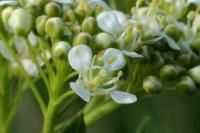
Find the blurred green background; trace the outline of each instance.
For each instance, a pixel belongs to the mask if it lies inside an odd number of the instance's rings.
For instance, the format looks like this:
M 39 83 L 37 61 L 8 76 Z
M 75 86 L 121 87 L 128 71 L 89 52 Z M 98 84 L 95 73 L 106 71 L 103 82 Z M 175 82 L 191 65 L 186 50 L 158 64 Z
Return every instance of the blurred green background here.
M 193 95 L 188 95 L 177 93 L 169 93 L 138 99 L 138 102 L 130 105 L 123 106 L 117 110 L 110 114 L 105 117 L 94 124 L 88 127 L 88 133 L 200 133 L 200 92 L 199 90 Z M 28 92 L 25 97 L 23 102 L 19 108 L 12 127 L 12 133 L 37 133 L 41 132 L 43 117 L 37 104 L 31 93 L 32 92 Z M 129 12 L 131 5 L 134 5 L 135 0 L 115 0 L 117 4 L 113 4 L 113 0 L 106 0 L 109 2 L 115 7 L 125 12 Z
M 88 133 L 200 133 L 200 92 L 196 91 L 195 95 L 188 95 L 177 93 L 169 93 L 152 96 L 144 98 L 138 100 L 138 102 L 130 105 L 125 105 L 120 108 L 112 113 L 108 115 L 94 124 L 88 127 Z M 26 96 L 24 101 L 21 106 L 16 115 L 12 129 L 12 133 L 37 133 L 41 132 L 42 124 L 42 115 L 30 91 Z

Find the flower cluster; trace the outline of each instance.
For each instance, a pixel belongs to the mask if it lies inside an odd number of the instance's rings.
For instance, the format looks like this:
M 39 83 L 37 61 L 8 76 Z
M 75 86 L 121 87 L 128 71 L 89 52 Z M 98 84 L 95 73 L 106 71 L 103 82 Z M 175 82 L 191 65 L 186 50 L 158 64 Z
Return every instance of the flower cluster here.
M 113 101 L 120 104 L 127 104 L 137 102 L 136 92 L 145 92 L 148 94 L 155 94 L 167 91 L 179 91 L 191 94 L 200 87 L 200 39 L 199 35 L 200 31 L 200 15 L 199 10 L 200 4 L 199 0 L 153 0 L 150 2 L 143 0 L 137 0 L 134 5 L 127 14 L 112 8 L 103 0 L 2 0 L 0 3 L 0 57 L 11 66 L 10 68 L 15 71 L 20 78 L 26 79 L 46 117 L 44 129 L 45 133 L 51 133 L 53 129 L 48 128 L 48 124 L 53 125 L 47 118 L 54 108 L 57 113 L 61 104 L 71 95 L 76 94 L 86 102 L 90 102 L 92 97 L 99 97 L 106 100 L 100 101 L 104 104 Z M 46 105 L 34 82 L 38 80 L 42 80 L 48 93 L 49 98 L 48 105 Z

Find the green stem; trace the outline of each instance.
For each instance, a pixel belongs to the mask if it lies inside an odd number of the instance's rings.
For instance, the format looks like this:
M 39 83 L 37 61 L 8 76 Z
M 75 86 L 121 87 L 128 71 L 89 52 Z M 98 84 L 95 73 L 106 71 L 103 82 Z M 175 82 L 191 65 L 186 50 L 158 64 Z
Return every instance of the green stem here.
M 104 104 L 105 105 L 98 107 L 100 108 L 95 109 L 89 113 L 85 115 L 84 119 L 87 126 L 90 125 L 101 118 L 113 111 L 119 107 L 120 105 L 113 102 L 108 102 L 110 103 Z
M 51 100 L 50 102 L 45 115 L 44 120 L 43 130 L 42 133 L 52 133 L 54 132 L 54 128 L 57 114 L 57 106 L 55 106 L 52 102 Z

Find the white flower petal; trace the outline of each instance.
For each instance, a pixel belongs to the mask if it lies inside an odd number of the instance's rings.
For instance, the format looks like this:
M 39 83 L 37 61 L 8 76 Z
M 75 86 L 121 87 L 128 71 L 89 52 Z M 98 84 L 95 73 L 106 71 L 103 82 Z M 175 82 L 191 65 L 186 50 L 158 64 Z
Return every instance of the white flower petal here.
M 92 52 L 90 48 L 86 45 L 81 44 L 81 45 L 76 46 L 72 48 L 69 52 L 68 57 L 69 62 L 72 68 L 79 72 L 86 72 L 90 67 L 92 60 Z
M 32 32 L 30 32 L 28 36 L 28 39 L 29 41 L 32 45 L 33 46 L 35 47 L 38 43 L 38 39 L 36 35 Z
M 113 48 L 108 48 L 104 53 L 103 62 L 104 60 L 104 69 L 109 72 L 109 71 L 113 71 L 122 69 L 125 66 L 126 62 L 124 55 L 122 54 L 120 50 Z
M 116 10 L 112 11 L 115 15 L 116 16 L 119 23 L 121 27 L 121 28 L 125 25 L 127 21 L 126 17 L 124 13 Z
M 99 6 L 103 7 L 104 11 L 106 11 L 111 10 L 107 4 L 102 0 L 89 0 L 88 3 L 91 7 L 96 8 L 94 7 Z
M 37 77 L 39 74 L 39 72 L 36 66 L 31 60 L 27 59 L 22 59 L 21 61 L 24 68 L 28 75 L 33 77 Z
M 89 102 L 91 97 L 90 91 L 84 88 L 79 84 L 78 83 L 70 82 L 70 86 L 73 91 L 84 100 L 84 101 Z
M 4 0 L 0 1 L 0 6 L 7 5 L 16 5 L 17 3 L 17 1 L 13 0 Z
M 139 58 L 143 57 L 143 56 L 133 51 L 122 50 L 121 52 L 125 55 L 133 58 Z
M 7 49 L 1 40 L 0 41 L 0 54 L 6 59 L 12 62 L 13 60 L 13 59 L 9 53 Z
M 121 26 L 116 15 L 111 11 L 105 11 L 101 13 L 97 16 L 97 24 L 101 29 L 102 30 L 110 34 L 111 34 L 116 37 L 121 31 Z
M 137 99 L 136 95 L 135 95 L 128 93 L 120 91 L 111 91 L 110 93 L 111 97 L 116 103 L 123 104 L 128 104 L 133 103 L 137 101 Z

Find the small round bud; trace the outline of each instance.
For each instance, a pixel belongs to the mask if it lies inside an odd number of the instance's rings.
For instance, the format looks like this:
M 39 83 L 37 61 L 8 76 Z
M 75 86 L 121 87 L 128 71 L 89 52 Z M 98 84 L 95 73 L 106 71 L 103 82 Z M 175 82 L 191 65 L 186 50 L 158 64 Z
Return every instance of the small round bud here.
M 160 92 L 162 88 L 162 85 L 160 81 L 158 81 L 156 77 L 152 76 L 148 76 L 143 82 L 143 89 L 144 89 L 146 93 L 152 94 L 156 94 Z
M 9 19 L 11 15 L 14 10 L 14 8 L 12 7 L 8 7 L 4 9 L 1 14 L 1 18 L 5 27 L 9 32 L 10 30 L 9 23 Z
M 106 48 L 110 47 L 114 42 L 114 39 L 110 34 L 102 32 L 103 33 L 98 33 L 95 38 L 95 43 L 98 48 L 102 49 L 103 47 L 103 49 Z
M 103 6 L 102 6 L 99 5 L 95 7 L 94 12 L 95 16 L 98 16 L 100 13 L 104 11 L 104 10 Z
M 197 51 L 199 52 L 200 50 L 200 38 L 197 38 L 191 45 L 192 50 Z
M 36 22 L 36 29 L 39 34 L 44 36 L 46 32 L 45 31 L 45 25 L 48 19 L 48 17 L 44 15 L 37 17 Z
M 74 26 L 73 24 L 72 30 L 74 34 L 77 34 L 81 32 L 81 26 L 77 24 L 75 24 Z
M 54 17 L 49 19 L 48 19 L 45 26 L 45 30 L 46 32 L 50 37 L 56 39 L 54 38 L 58 38 L 62 36 L 64 32 L 64 25 L 63 21 L 59 18 L 58 17 Z
M 175 40 L 179 40 L 180 36 L 181 38 L 182 32 L 175 26 L 177 25 L 171 24 L 167 25 L 164 29 L 164 32 L 169 36 L 175 39 Z
M 189 70 L 189 76 L 194 80 L 197 85 L 200 85 L 200 66 L 197 66 Z
M 196 13 L 194 11 L 190 11 L 187 15 L 187 19 L 191 21 L 194 20 Z
M 184 76 L 184 78 L 183 76 L 179 82 L 178 82 L 176 86 L 178 90 L 181 90 L 179 91 L 184 92 L 188 94 L 191 94 L 195 91 L 196 87 L 196 86 L 193 80 L 188 76 Z
M 73 45 L 85 44 L 89 45 L 90 44 L 92 40 L 92 36 L 91 35 L 87 33 L 82 32 L 78 34 L 75 38 L 73 42 Z
M 53 17 L 60 16 L 61 12 L 61 8 L 59 4 L 58 6 L 58 4 L 54 2 L 52 2 L 48 3 L 45 7 L 45 12 L 47 16 Z
M 160 71 L 160 77 L 165 80 L 169 80 L 167 81 L 172 80 L 175 78 L 179 75 L 180 71 L 178 67 L 179 66 L 171 65 L 166 65 L 162 67 Z
M 93 34 L 95 33 L 97 29 L 96 28 L 97 26 L 95 18 L 91 17 L 89 17 L 85 19 L 84 20 L 82 24 L 82 30 L 83 32 L 87 32 Z
M 34 16 L 38 16 L 38 15 L 40 12 L 40 8 L 37 4 L 32 2 L 33 3 L 30 3 L 25 6 L 27 11 L 32 15 Z
M 53 56 L 57 58 L 64 57 L 66 57 L 68 53 L 71 48 L 70 44 L 64 41 L 59 41 L 61 42 L 56 42 L 58 43 L 54 44 L 53 49 Z
M 14 33 L 20 36 L 24 36 L 28 34 L 31 31 L 33 23 L 33 19 L 31 15 L 25 10 L 21 8 L 19 8 L 15 10 L 10 17 L 9 22 L 9 24 L 11 28 Z
M 70 10 L 65 11 L 62 16 L 62 19 L 65 21 L 69 22 L 73 22 L 75 19 L 75 15 L 74 11 L 70 9 Z
M 86 15 L 87 17 L 88 11 L 89 13 L 89 8 L 87 2 L 85 0 L 81 0 L 80 2 L 79 0 L 79 3 L 75 10 L 76 16 L 77 14 L 78 19 L 82 20 Z
M 178 62 L 182 65 L 186 67 L 187 67 L 193 64 L 192 61 L 193 63 L 194 58 L 192 53 L 182 53 L 184 54 L 180 54 L 178 57 Z

